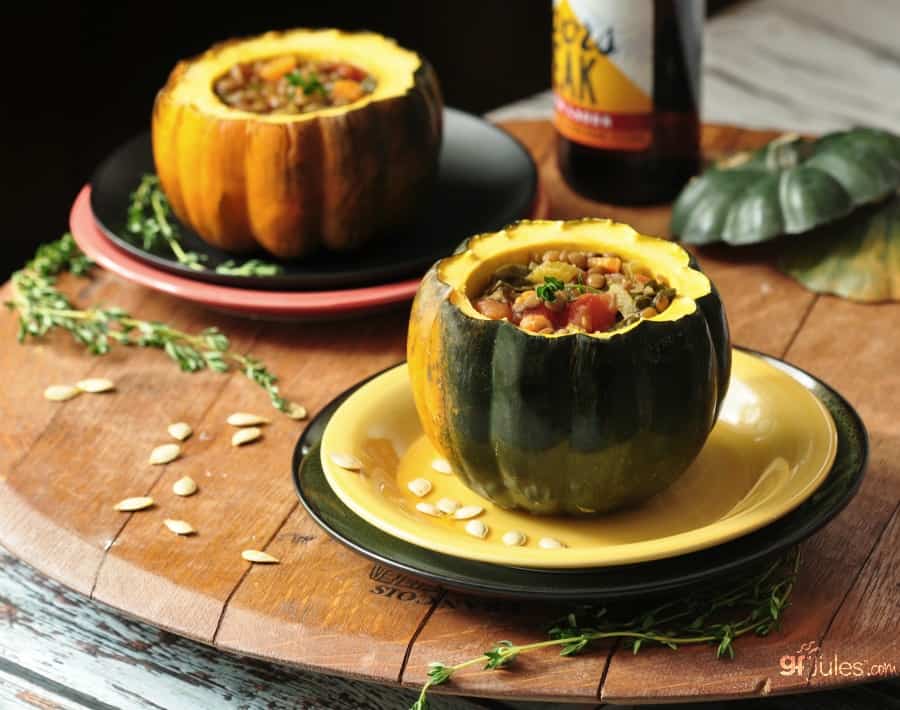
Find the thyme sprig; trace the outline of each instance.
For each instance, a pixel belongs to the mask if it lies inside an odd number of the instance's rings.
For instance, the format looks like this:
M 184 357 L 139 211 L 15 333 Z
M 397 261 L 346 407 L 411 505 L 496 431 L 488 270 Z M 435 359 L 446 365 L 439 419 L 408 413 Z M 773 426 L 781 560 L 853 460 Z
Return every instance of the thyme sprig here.
M 144 250 L 154 252 L 167 249 L 173 254 L 178 262 L 193 270 L 200 271 L 206 270 L 207 255 L 185 250 L 181 243 L 181 234 L 173 217 L 170 204 L 161 188 L 158 176 L 151 174 L 145 174 L 136 190 L 132 192 L 127 214 L 126 229 L 128 233 L 141 239 L 140 245 Z M 282 273 L 283 269 L 280 265 L 255 258 L 239 264 L 231 259 L 214 268 L 217 273 L 240 276 L 270 276 Z
M 558 647 L 560 656 L 575 656 L 593 643 L 605 639 L 618 639 L 636 655 L 647 644 L 662 646 L 675 650 L 684 645 L 705 644 L 714 645 L 716 658 L 735 658 L 735 640 L 749 633 L 765 636 L 778 627 L 789 602 L 800 564 L 799 548 L 793 548 L 788 554 L 767 566 L 758 574 L 739 581 L 727 581 L 689 595 L 684 595 L 622 620 L 611 620 L 608 607 L 586 604 L 574 609 L 550 628 L 547 640 L 519 645 L 504 639 L 479 656 L 453 665 L 437 662 L 429 663 L 426 682 L 411 710 L 428 710 L 427 692 L 432 688 L 447 682 L 460 670 L 482 664 L 485 671 L 508 667 L 521 654 L 549 647 Z
M 131 201 L 128 208 L 126 228 L 130 234 L 142 237 L 142 248 L 148 251 L 157 251 L 166 246 L 179 262 L 194 270 L 204 271 L 206 256 L 195 252 L 185 251 L 180 242 L 180 237 L 177 226 L 172 222 L 171 208 L 167 199 L 160 186 L 159 178 L 152 174 L 145 174 L 138 187 L 131 195 Z
M 281 266 L 253 258 L 241 263 L 232 260 L 228 260 L 218 265 L 215 270 L 217 273 L 236 276 L 271 276 L 281 274 L 283 270 Z
M 234 367 L 266 391 L 275 409 L 289 413 L 303 411 L 299 406 L 289 401 L 280 394 L 277 377 L 259 360 L 232 350 L 227 336 L 213 326 L 195 334 L 183 332 L 161 322 L 140 320 L 118 307 L 77 308 L 56 286 L 56 277 L 66 271 L 81 276 L 87 275 L 94 264 L 78 249 L 71 234 L 66 234 L 57 241 L 42 245 L 28 264 L 11 276 L 12 300 L 6 304 L 19 317 L 18 340 L 24 342 L 30 338 L 39 338 L 55 330 L 65 330 L 93 355 L 104 355 L 115 345 L 155 348 L 163 351 L 186 373 L 207 369 L 217 372 L 227 372 Z

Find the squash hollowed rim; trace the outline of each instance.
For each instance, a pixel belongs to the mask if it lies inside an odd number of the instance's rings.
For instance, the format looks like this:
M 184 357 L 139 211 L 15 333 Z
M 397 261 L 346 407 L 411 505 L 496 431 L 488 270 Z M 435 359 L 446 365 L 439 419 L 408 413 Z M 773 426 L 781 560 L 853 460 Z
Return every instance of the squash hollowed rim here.
M 496 232 L 477 235 L 468 240 L 463 251 L 439 261 L 436 268 L 437 279 L 450 288 L 449 301 L 468 317 L 481 320 L 492 320 L 475 309 L 472 299 L 481 294 L 495 270 L 505 264 L 527 261 L 528 255 L 536 251 L 555 249 L 608 252 L 636 261 L 649 268 L 655 276 L 663 275 L 676 290 L 676 297 L 665 311 L 655 316 L 609 331 L 588 333 L 578 330 L 562 333 L 545 334 L 522 331 L 534 336 L 551 338 L 581 335 L 605 340 L 622 335 L 646 323 L 676 321 L 697 311 L 697 300 L 711 293 L 711 283 L 703 273 L 691 266 L 691 257 L 681 246 L 673 242 L 641 234 L 628 225 L 607 219 L 588 219 L 578 220 L 523 220 Z
M 393 40 L 372 32 L 344 32 L 332 29 L 322 30 L 299 29 L 283 32 L 270 32 L 254 37 L 223 42 L 215 45 L 199 56 L 181 63 L 173 76 L 173 84 L 168 87 L 172 102 L 192 105 L 205 114 L 221 119 L 244 120 L 275 124 L 294 123 L 335 116 L 362 109 L 369 104 L 403 96 L 415 86 L 416 74 L 423 66 L 423 60 L 416 53 L 401 47 Z M 237 64 L 270 58 L 282 54 L 294 54 L 312 61 L 345 61 L 364 70 L 376 80 L 376 87 L 371 93 L 348 105 L 329 107 L 297 114 L 263 114 L 234 108 L 224 103 L 214 92 L 214 82 Z

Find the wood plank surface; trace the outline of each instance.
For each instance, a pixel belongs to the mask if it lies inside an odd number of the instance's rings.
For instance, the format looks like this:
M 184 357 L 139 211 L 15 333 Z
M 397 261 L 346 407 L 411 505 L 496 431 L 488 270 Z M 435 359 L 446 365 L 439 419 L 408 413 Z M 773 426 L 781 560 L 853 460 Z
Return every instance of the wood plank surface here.
M 11 374 L 5 380 L 0 406 L 0 519 L 3 525 L 2 541 L 5 547 L 24 559 L 29 559 L 44 572 L 85 594 L 90 593 L 94 576 L 103 556 L 103 546 L 123 520 L 105 512 L 106 530 L 77 530 L 63 514 L 57 517 L 59 500 L 76 509 L 93 497 L 86 493 L 91 477 L 85 476 L 85 470 L 71 467 L 68 453 L 86 454 L 83 436 L 93 437 L 93 427 L 72 432 L 58 403 L 46 401 L 42 395 L 45 386 L 57 383 L 70 383 L 96 372 L 98 367 L 113 367 L 129 361 L 129 353 L 114 353 L 102 362 L 86 357 L 82 348 L 75 345 L 67 334 L 56 334 L 26 350 L 15 346 L 16 320 L 6 312 L 0 319 L 0 335 L 6 344 L 0 351 L 0 371 Z M 122 285 L 103 273 L 90 280 L 63 278 L 62 282 L 79 301 L 114 301 L 126 309 L 141 307 L 152 302 L 152 296 L 144 289 Z M 70 495 L 71 490 L 60 484 L 66 475 L 74 475 L 83 482 L 84 496 Z M 55 436 L 62 434 L 60 449 L 47 451 L 46 442 Z M 55 463 L 41 462 L 40 448 L 56 459 Z M 8 285 L 3 288 L 2 301 L 9 300 L 11 293 Z M 28 462 L 23 470 L 17 468 L 28 453 Z M 91 402 L 104 406 L 110 403 L 101 399 Z M 76 408 L 86 402 L 68 402 Z
M 327 538 L 297 505 L 289 477 L 290 455 L 303 426 L 271 411 L 264 393 L 238 375 L 183 375 L 158 352 L 132 350 L 94 360 L 56 338 L 44 345 L 8 346 L 0 354 L 4 371 L 18 373 L 0 399 L 0 541 L 24 559 L 74 589 L 163 628 L 243 654 L 322 671 L 390 683 L 421 684 L 428 661 L 455 662 L 477 655 L 501 639 L 536 640 L 559 610 L 541 605 L 490 602 L 456 595 L 374 566 Z M 882 641 L 896 607 L 897 552 L 898 426 L 890 414 L 900 392 L 900 356 L 885 333 L 900 325 L 900 306 L 866 307 L 813 296 L 771 267 L 772 250 L 700 251 L 701 264 L 721 289 L 736 343 L 787 357 L 833 383 L 858 405 L 873 433 L 873 466 L 863 491 L 847 512 L 804 546 L 805 565 L 784 630 L 765 639 L 744 639 L 735 662 L 715 662 L 710 649 L 646 650 L 636 657 L 613 646 L 561 661 L 552 650 L 524 658 L 516 672 L 460 674 L 444 691 L 505 698 L 552 699 L 563 702 L 638 702 L 750 696 L 806 689 L 816 678 L 780 675 L 779 659 L 807 641 L 817 641 L 824 652 L 876 638 L 865 650 L 873 661 L 898 653 L 895 641 Z M 264 360 L 282 377 L 283 391 L 315 412 L 346 387 L 404 356 L 405 311 L 331 324 L 264 324 L 233 320 L 99 275 L 88 284 L 66 280 L 79 302 L 101 299 L 192 330 L 218 323 L 238 347 Z M 521 122 L 507 126 L 536 156 L 552 217 L 610 216 L 650 233 L 667 234 L 668 207 L 622 208 L 582 200 L 562 185 L 555 163 L 552 128 L 544 122 Z M 45 402 L 40 394 L 46 384 L 74 381 L 88 372 L 113 378 L 119 386 L 115 394 L 79 397 L 63 404 Z M 242 449 L 232 449 L 226 416 L 237 409 L 275 415 L 262 440 Z M 759 145 L 773 136 L 720 126 L 705 129 L 704 148 L 708 158 Z M 181 459 L 163 468 L 146 464 L 151 447 L 166 441 L 166 425 L 181 418 L 195 427 Z M 157 508 L 131 515 L 116 513 L 111 506 L 123 496 L 153 494 Z M 280 566 L 252 567 L 239 557 L 246 547 L 265 549 L 282 559 Z M 200 493 L 185 500 L 171 495 L 171 482 L 186 473 L 198 480 Z M 199 530 L 196 536 L 178 539 L 161 525 L 165 517 L 185 518 Z M 0 315 L 0 334 L 12 341 L 14 318 Z
M 226 653 L 122 616 L 46 578 L 27 565 L 0 551 L 0 702 L 0 708 L 38 708 L 42 710 L 108 710 L 125 708 L 206 709 L 331 710 L 338 707 L 371 710 L 392 710 L 408 707 L 415 697 L 412 691 L 314 674 Z M 436 699 L 436 710 L 477 710 L 484 707 L 470 700 Z
M 900 669 L 900 643 L 896 637 L 900 620 L 900 454 L 900 421 L 897 417 L 897 405 L 900 400 L 900 351 L 896 334 L 900 328 L 900 304 L 857 305 L 828 295 L 819 298 L 805 326 L 787 354 L 791 360 L 833 384 L 860 413 L 869 430 L 871 453 L 868 474 L 856 499 L 842 516 L 815 538 L 835 572 L 829 582 L 846 593 L 841 606 L 835 610 L 826 633 L 812 638 L 821 646 L 815 674 L 809 677 L 813 687 L 837 685 L 860 677 L 826 673 L 836 655 L 841 661 L 865 664 L 865 678 L 874 679 L 881 675 L 872 667 L 887 663 Z
M 166 422 L 183 420 L 191 423 L 198 432 L 184 444 L 185 457 L 169 465 L 149 492 L 159 503 L 156 509 L 135 515 L 112 546 L 99 576 L 94 596 L 100 600 L 139 615 L 146 613 L 163 626 L 208 642 L 212 640 L 226 601 L 251 566 L 239 556 L 244 548 L 264 549 L 298 504 L 290 477 L 290 456 L 303 425 L 275 412 L 261 388 L 249 386 L 242 376 L 217 382 L 225 387 L 212 405 L 199 395 L 191 399 L 204 410 L 167 412 L 151 426 L 157 432 L 165 432 Z M 252 351 L 275 372 L 282 373 L 284 391 L 315 411 L 346 385 L 403 358 L 397 335 L 404 320 L 393 313 L 358 324 L 267 325 Z M 272 424 L 263 427 L 263 440 L 236 449 L 229 442 L 234 429 L 224 421 L 235 411 L 257 412 L 272 417 Z M 161 522 L 168 516 L 189 520 L 199 532 L 194 536 L 173 539 Z M 180 499 L 170 491 L 173 482 L 188 473 L 202 486 L 200 494 Z M 144 575 L 150 600 L 135 600 L 132 590 L 136 573 Z M 278 576 L 272 568 L 253 570 L 252 577 Z M 168 363 L 161 363 L 175 378 L 184 377 Z
M 292 514 L 268 550 L 284 561 L 283 565 L 252 570 L 229 604 L 216 637 L 216 645 L 235 650 L 253 648 L 254 655 L 327 672 L 335 672 L 391 683 L 398 683 L 410 640 L 443 592 L 433 585 L 380 568 L 329 539 L 299 507 Z

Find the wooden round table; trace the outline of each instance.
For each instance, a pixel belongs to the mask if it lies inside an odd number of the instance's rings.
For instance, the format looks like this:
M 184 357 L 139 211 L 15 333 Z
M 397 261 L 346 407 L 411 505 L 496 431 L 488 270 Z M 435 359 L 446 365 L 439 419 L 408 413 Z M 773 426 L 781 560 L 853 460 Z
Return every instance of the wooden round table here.
M 238 375 L 182 374 L 159 352 L 134 349 L 92 359 L 62 334 L 40 344 L 15 345 L 16 318 L 0 316 L 0 370 L 6 375 L 0 401 L 0 543 L 29 564 L 76 591 L 157 626 L 224 649 L 313 670 L 392 684 L 421 685 L 431 660 L 454 663 L 479 654 L 501 639 L 523 642 L 539 639 L 558 609 L 542 605 L 463 597 L 370 563 L 328 538 L 300 509 L 290 479 L 290 454 L 303 425 L 277 416 L 259 444 L 232 449 L 226 417 L 234 411 L 270 412 L 265 394 Z M 858 408 L 871 433 L 871 467 L 858 497 L 838 518 L 803 546 L 803 569 L 781 631 L 764 638 L 741 638 L 734 661 L 717 662 L 709 647 L 647 648 L 636 656 L 611 644 L 567 660 L 550 651 L 523 656 L 515 672 L 465 672 L 440 690 L 468 695 L 566 702 L 648 702 L 747 697 L 855 683 L 898 674 L 900 515 L 900 431 L 895 412 L 900 396 L 900 304 L 865 306 L 809 293 L 773 268 L 769 250 L 704 250 L 700 261 L 722 291 L 736 343 L 785 358 L 831 383 Z M 115 303 L 136 314 L 194 331 L 215 323 L 231 336 L 235 346 L 264 360 L 281 378 L 283 391 L 315 412 L 348 385 L 405 357 L 405 311 L 332 324 L 263 324 L 214 314 L 97 272 L 91 280 L 62 279 L 77 303 Z M 611 216 L 650 234 L 667 233 L 668 206 L 626 210 L 581 200 L 562 185 L 554 163 L 552 128 L 543 121 L 506 125 L 536 156 L 553 217 Z M 63 404 L 48 402 L 40 395 L 48 384 L 76 381 L 89 375 L 110 377 L 118 385 L 116 394 L 79 397 Z M 709 157 L 762 144 L 774 135 L 707 125 L 703 143 Z M 183 419 L 195 430 L 181 459 L 165 467 L 148 465 L 148 451 L 167 440 L 166 425 Z M 152 494 L 156 508 L 129 516 L 112 510 L 116 500 Z M 283 560 L 280 565 L 251 566 L 239 557 L 245 548 L 265 549 Z M 199 495 L 179 499 L 171 493 L 171 482 L 187 473 L 200 483 Z M 166 516 L 191 521 L 199 534 L 177 538 L 161 525 Z M 784 661 L 807 643 L 819 650 L 799 673 Z

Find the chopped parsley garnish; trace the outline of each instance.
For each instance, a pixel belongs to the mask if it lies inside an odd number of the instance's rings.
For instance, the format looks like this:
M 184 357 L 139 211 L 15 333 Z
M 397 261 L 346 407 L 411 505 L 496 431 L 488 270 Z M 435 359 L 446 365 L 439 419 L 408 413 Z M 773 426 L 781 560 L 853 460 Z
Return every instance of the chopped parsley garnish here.
M 539 299 L 548 302 L 553 302 L 556 298 L 556 294 L 557 292 L 565 289 L 565 284 L 560 280 L 551 276 L 549 276 L 544 278 L 544 283 L 536 288 L 536 294 Z
M 315 74 L 307 74 L 306 76 L 295 70 L 285 75 L 287 82 L 295 87 L 299 87 L 303 89 L 304 93 L 308 95 L 316 91 L 324 95 L 327 93 L 325 87 Z

